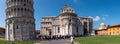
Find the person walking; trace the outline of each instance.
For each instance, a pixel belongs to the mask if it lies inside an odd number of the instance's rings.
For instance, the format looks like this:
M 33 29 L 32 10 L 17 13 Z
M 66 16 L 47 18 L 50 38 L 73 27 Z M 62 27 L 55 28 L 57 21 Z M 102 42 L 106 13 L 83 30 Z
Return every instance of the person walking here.
M 75 37 L 71 36 L 71 44 L 74 44 L 74 38 Z

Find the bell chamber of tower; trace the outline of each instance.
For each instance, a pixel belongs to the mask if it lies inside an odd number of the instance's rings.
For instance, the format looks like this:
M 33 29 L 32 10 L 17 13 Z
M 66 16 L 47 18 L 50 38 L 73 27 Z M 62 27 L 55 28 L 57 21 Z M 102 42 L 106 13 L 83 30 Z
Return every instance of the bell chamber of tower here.
M 17 40 L 28 40 L 35 39 L 35 26 L 34 11 L 33 4 L 33 0 L 6 0 L 6 21 L 5 19 L 6 23 L 6 39 L 9 40 L 14 40 L 12 41 Z

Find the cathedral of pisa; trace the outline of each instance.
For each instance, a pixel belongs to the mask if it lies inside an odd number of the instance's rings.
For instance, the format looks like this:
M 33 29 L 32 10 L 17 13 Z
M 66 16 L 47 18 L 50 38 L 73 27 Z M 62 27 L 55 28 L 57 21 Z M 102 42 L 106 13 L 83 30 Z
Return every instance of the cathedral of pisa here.
M 35 24 L 34 13 L 33 4 L 33 0 L 6 0 L 6 21 L 5 19 L 6 23 L 6 40 L 12 40 L 10 41 L 19 40 L 30 40 L 35 39 Z
M 75 13 L 74 9 L 66 5 L 60 10 L 60 12 L 59 16 L 48 16 L 42 17 L 41 26 L 41 35 L 44 36 L 72 36 L 70 35 L 79 36 L 90 35 L 92 33 L 93 23 L 93 19 L 90 17 L 83 17 L 79 16 Z

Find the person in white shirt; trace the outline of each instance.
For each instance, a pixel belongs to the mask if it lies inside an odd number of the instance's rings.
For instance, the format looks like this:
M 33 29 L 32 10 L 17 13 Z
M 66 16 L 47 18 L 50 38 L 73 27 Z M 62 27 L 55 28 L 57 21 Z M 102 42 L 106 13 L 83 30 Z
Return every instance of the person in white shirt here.
M 74 44 L 74 39 L 72 35 L 71 38 L 71 44 Z

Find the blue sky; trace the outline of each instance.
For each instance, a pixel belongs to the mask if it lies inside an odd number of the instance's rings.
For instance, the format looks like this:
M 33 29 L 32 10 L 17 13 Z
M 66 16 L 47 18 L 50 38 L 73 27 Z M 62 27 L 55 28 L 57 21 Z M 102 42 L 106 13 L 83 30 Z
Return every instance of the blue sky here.
M 120 24 L 120 19 L 119 21 L 120 17 L 120 0 L 34 0 L 34 4 L 35 14 L 34 13 L 35 17 L 36 21 L 35 20 L 36 24 L 36 29 L 40 29 L 40 22 L 42 17 L 45 16 L 58 16 L 60 12 L 60 10 L 64 5 L 68 5 L 73 8 L 74 8 L 74 9 L 78 15 L 79 16 L 85 16 L 83 17 L 91 16 L 94 20 L 93 26 L 94 28 L 98 28 L 100 24 L 102 21 L 103 18 L 106 25 L 109 25 Z M 5 0 L 0 0 L 0 27 L 5 27 L 5 19 L 6 18 L 5 11 Z

